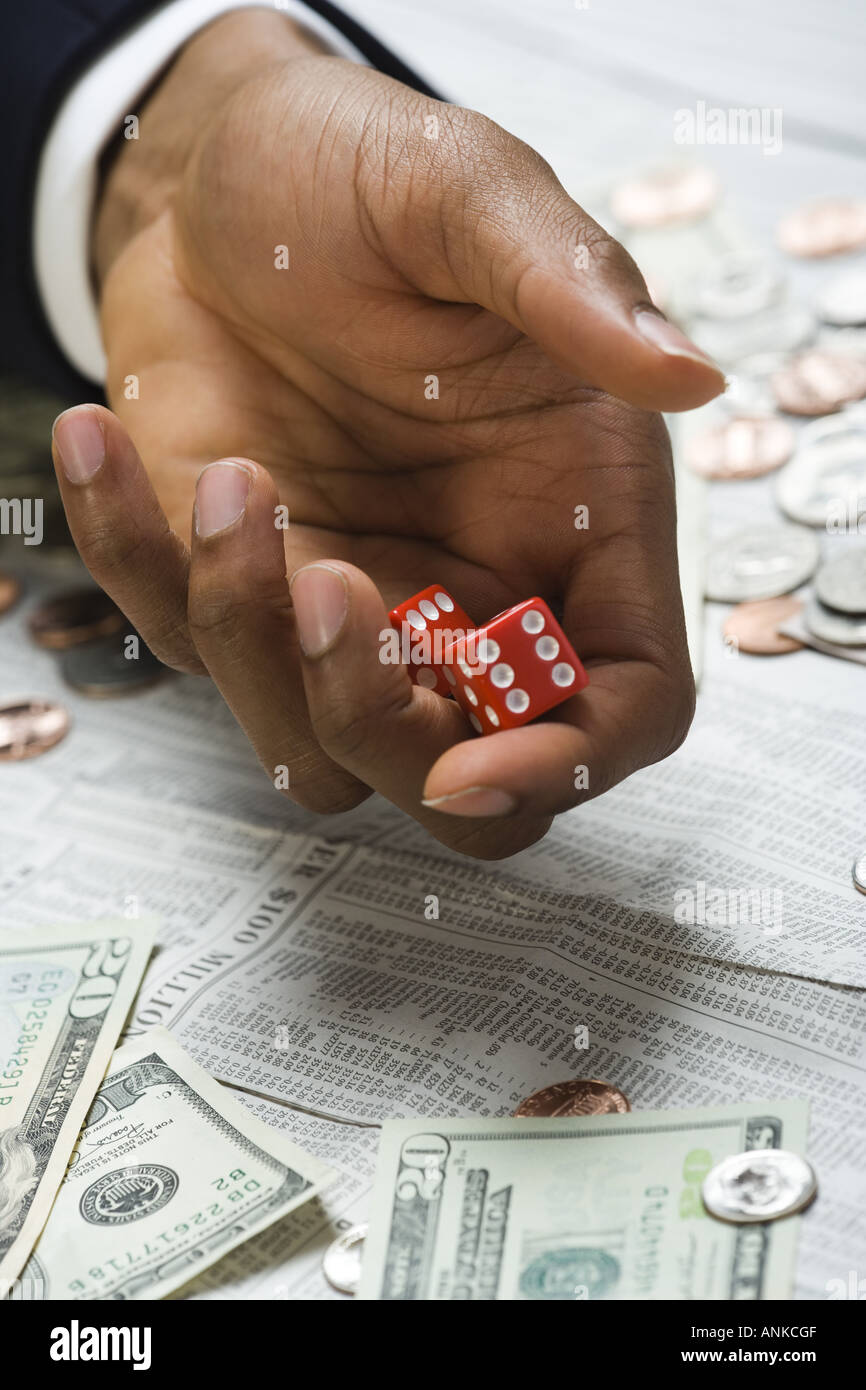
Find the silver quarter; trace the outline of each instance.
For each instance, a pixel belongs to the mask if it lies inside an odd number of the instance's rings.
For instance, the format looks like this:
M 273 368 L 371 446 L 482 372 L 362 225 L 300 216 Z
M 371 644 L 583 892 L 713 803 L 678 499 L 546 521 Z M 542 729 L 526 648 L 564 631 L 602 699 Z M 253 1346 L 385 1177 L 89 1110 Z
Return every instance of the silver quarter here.
M 842 327 L 853 327 L 866 324 L 866 269 L 857 269 L 835 276 L 824 284 L 814 297 L 814 309 L 824 322 Z
M 846 647 L 858 647 L 866 645 L 866 614 L 850 615 L 831 610 L 815 599 L 811 599 L 803 611 L 803 619 L 808 629 L 813 635 L 826 643 Z
M 324 1254 L 322 1264 L 324 1276 L 334 1289 L 340 1292 L 351 1295 L 356 1293 L 360 1283 L 363 1248 L 368 1229 L 368 1223 L 363 1223 L 349 1229 L 332 1242 Z
M 852 877 L 854 885 L 860 893 L 866 894 L 866 849 L 864 849 L 855 860 L 852 869 Z
M 700 281 L 694 291 L 694 312 L 716 319 L 737 319 L 761 312 L 779 301 L 784 289 L 784 279 L 774 265 L 758 254 L 733 253 L 724 257 L 713 273 Z
M 762 525 L 741 530 L 720 539 L 710 546 L 707 564 L 706 597 L 715 601 L 738 603 L 742 601 L 773 598 L 796 589 L 811 576 L 818 562 L 818 545 L 812 533 L 801 528 L 782 525 Z
M 702 1185 L 702 1195 L 705 1207 L 710 1214 L 722 1220 L 739 1224 L 767 1222 L 791 1215 L 803 1210 L 814 1198 L 817 1192 L 817 1177 L 810 1163 L 795 1153 L 776 1149 L 757 1149 L 730 1156 L 719 1163 L 709 1172 Z
M 808 344 L 815 335 L 817 325 L 814 315 L 800 304 L 782 303 L 747 317 L 727 320 L 713 319 L 707 316 L 695 318 L 690 327 L 692 338 L 715 360 L 735 368 L 745 357 L 772 352 L 792 352 Z
M 859 546 L 840 555 L 820 568 L 816 576 L 815 591 L 819 600 L 831 608 L 845 613 L 866 616 L 866 546 Z
M 777 503 L 790 518 L 807 525 L 843 529 L 855 528 L 859 517 L 866 516 L 866 422 L 843 417 L 837 420 L 818 421 L 802 430 L 799 446 L 793 458 L 779 473 L 776 490 Z

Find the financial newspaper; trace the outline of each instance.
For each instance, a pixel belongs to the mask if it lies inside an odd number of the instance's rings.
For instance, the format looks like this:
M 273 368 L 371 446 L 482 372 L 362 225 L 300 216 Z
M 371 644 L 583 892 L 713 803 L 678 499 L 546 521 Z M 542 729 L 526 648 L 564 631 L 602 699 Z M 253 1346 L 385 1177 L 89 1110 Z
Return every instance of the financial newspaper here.
M 530 1091 L 570 1076 L 597 1076 L 625 1090 L 635 1110 L 684 1109 L 768 1098 L 810 1100 L 809 1156 L 818 1171 L 821 1196 L 801 1220 L 796 1293 L 817 1298 L 863 1263 L 866 975 L 862 945 L 866 903 L 850 886 L 850 868 L 863 828 L 864 755 L 858 667 L 809 652 L 797 653 L 798 685 L 788 666 L 728 655 L 713 643 L 697 724 L 681 751 L 603 798 L 559 819 L 543 843 L 503 864 L 476 864 L 440 847 L 378 799 L 343 817 L 313 820 L 273 792 L 215 692 L 203 681 L 180 677 L 132 701 L 94 706 L 61 687 L 52 658 L 22 641 L 18 617 L 0 627 L 0 659 L 8 687 L 62 697 L 74 716 L 74 735 L 38 762 L 8 765 L 0 782 L 2 923 L 19 929 L 102 918 L 163 923 L 125 1036 L 163 1025 L 208 1073 L 233 1087 L 237 1098 L 339 1174 L 325 1194 L 235 1250 L 182 1292 L 195 1297 L 338 1298 L 323 1281 L 318 1256 L 336 1233 L 368 1215 L 379 1123 L 389 1116 L 507 1116 Z

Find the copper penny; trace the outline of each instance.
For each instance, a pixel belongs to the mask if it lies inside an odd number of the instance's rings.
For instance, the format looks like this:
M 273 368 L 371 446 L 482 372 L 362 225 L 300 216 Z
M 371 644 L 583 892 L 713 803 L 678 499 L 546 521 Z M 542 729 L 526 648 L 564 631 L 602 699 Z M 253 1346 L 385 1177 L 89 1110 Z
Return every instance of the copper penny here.
M 646 228 L 661 226 L 676 222 L 693 220 L 707 214 L 719 197 L 719 183 L 712 171 L 702 166 L 680 165 L 661 169 L 624 182 L 615 189 L 611 198 L 611 209 L 619 222 L 629 227 Z
M 514 1117 L 561 1117 L 610 1113 L 624 1113 L 630 1110 L 629 1101 L 621 1091 L 606 1083 L 596 1080 L 574 1079 L 560 1083 L 555 1083 L 532 1094 L 522 1101 L 514 1113 Z
M 763 655 L 786 654 L 802 648 L 803 644 L 795 639 L 778 632 L 778 626 L 800 613 L 803 607 L 802 601 L 790 595 L 775 598 L 741 603 L 730 613 L 723 626 L 724 636 L 739 650 L 752 654 Z
M 821 350 L 812 350 L 803 353 L 772 377 L 772 386 L 778 406 L 789 413 L 804 416 L 820 416 L 835 412 L 844 404 L 861 399 L 866 393 L 866 360 Z
M 804 205 L 782 219 L 777 230 L 777 242 L 783 250 L 794 256 L 816 258 L 852 251 L 866 246 L 866 199 L 851 197 L 823 198 Z
M 56 650 L 64 650 L 119 631 L 124 622 L 124 616 L 109 597 L 99 589 L 84 588 L 49 600 L 39 605 L 30 616 L 29 627 L 34 641 L 41 647 Z
M 686 456 L 690 469 L 702 476 L 713 479 L 753 478 L 767 473 L 783 465 L 792 456 L 796 441 L 794 430 L 785 422 L 777 419 L 737 417 L 695 435 L 688 443 Z
M 20 595 L 20 584 L 13 576 L 5 572 L 0 571 L 0 614 L 7 612 L 15 603 Z
M 40 755 L 61 741 L 68 731 L 70 722 L 66 709 L 55 703 L 38 698 L 0 705 L 0 761 L 17 761 Z

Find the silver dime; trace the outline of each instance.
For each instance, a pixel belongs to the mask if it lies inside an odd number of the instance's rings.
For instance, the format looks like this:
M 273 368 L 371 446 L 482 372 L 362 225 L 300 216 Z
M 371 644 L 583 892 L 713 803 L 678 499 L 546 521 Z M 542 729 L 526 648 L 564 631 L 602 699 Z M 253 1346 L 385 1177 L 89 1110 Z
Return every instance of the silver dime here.
M 776 497 L 781 509 L 794 520 L 808 525 L 843 530 L 856 526 L 859 518 L 866 515 L 866 422 L 852 417 L 818 421 L 802 430 L 799 446 L 793 458 L 778 474 Z
M 368 1230 L 368 1223 L 362 1223 L 351 1228 L 334 1240 L 325 1252 L 322 1264 L 324 1276 L 336 1291 L 348 1294 L 355 1294 L 360 1282 L 363 1247 Z
M 866 848 L 857 857 L 852 867 L 852 876 L 854 885 L 861 893 L 866 894 Z
M 813 598 L 803 611 L 803 619 L 810 632 L 816 637 L 827 643 L 845 647 L 857 647 L 866 645 L 866 615 L 862 614 L 857 615 L 835 612 Z
M 815 590 L 817 596 L 823 604 L 847 614 L 866 615 L 866 546 L 859 546 L 844 553 L 821 567 L 816 575 Z
M 764 1222 L 791 1215 L 804 1209 L 813 1199 L 817 1191 L 817 1179 L 813 1167 L 796 1153 L 775 1149 L 758 1149 L 730 1156 L 719 1163 L 709 1172 L 702 1185 L 702 1197 L 707 1211 L 719 1219 L 739 1224 Z
M 824 322 L 842 327 L 851 327 L 866 324 L 866 269 L 857 269 L 838 275 L 827 281 L 814 297 L 815 310 Z
M 800 528 L 782 525 L 763 525 L 744 529 L 722 538 L 710 546 L 707 564 L 706 597 L 715 601 L 738 603 L 747 600 L 772 598 L 796 589 L 811 576 L 818 562 L 818 545 L 812 533 Z
M 735 319 L 757 313 L 776 303 L 781 297 L 784 287 L 784 279 L 777 269 L 762 256 L 748 253 L 733 253 L 723 257 L 714 272 L 700 281 L 694 292 L 694 312 L 716 319 Z

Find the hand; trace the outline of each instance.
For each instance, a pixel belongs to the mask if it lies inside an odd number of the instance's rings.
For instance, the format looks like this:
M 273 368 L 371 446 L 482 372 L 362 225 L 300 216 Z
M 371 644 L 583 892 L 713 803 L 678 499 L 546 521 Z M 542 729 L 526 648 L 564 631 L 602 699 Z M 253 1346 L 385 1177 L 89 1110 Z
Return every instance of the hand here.
M 112 413 L 82 406 L 59 417 L 54 451 L 69 524 L 84 561 L 162 660 L 179 669 L 211 674 L 271 775 L 286 765 L 292 799 L 318 812 L 347 809 L 376 789 L 423 823 L 440 841 L 480 858 L 508 856 L 542 836 L 553 815 L 673 751 L 686 732 L 694 704 L 677 577 L 673 485 L 666 430 L 653 410 L 695 407 L 723 389 L 719 370 L 649 306 L 644 281 L 626 253 L 569 198 L 539 155 L 478 114 L 432 101 L 368 69 L 312 53 L 281 16 L 255 11 L 227 16 L 194 40 L 141 114 L 141 139 L 122 151 L 107 180 L 95 236 Z M 553 603 L 590 674 L 590 688 L 532 726 L 475 739 L 456 704 L 410 684 L 404 669 L 377 660 L 388 608 L 432 581 L 445 585 L 478 622 L 536 592 Z M 574 529 L 575 507 L 588 507 L 589 529 Z M 577 766 L 588 768 L 589 789 L 574 790 Z M 289 530 L 274 525 L 279 504 L 289 507 Z M 588 269 L 575 268 L 575 247 L 586 247 Z

